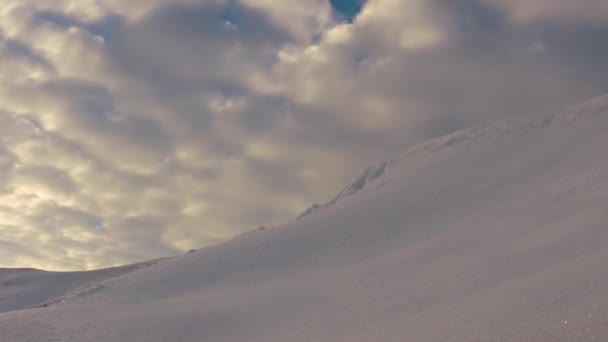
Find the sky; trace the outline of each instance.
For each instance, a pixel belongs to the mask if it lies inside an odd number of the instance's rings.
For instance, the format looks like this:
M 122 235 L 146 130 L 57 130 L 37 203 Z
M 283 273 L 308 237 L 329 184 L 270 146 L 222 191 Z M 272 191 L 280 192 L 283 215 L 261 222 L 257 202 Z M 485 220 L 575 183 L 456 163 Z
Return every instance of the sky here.
M 373 163 L 395 157 L 413 144 L 477 124 L 547 110 L 608 92 L 608 1 L 588 0 L 317 0 L 298 1 L 250 0 L 3 0 L 0 6 L 0 267 L 32 267 L 53 270 L 93 269 L 182 253 L 190 249 L 213 245 L 261 225 L 270 226 L 290 221 L 313 203 L 327 200 L 361 169 Z

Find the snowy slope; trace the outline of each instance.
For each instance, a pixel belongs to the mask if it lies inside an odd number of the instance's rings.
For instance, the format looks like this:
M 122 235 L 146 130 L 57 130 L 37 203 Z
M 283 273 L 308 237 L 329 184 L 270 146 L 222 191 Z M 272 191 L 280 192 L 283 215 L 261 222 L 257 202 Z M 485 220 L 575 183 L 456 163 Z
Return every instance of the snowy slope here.
M 33 306 L 41 305 L 53 299 L 64 295 L 84 285 L 93 284 L 122 276 L 129 273 L 156 263 L 160 260 L 156 260 L 122 267 L 118 267 L 86 272 L 49 272 L 33 269 L 0 269 L 0 313 L 14 310 L 23 309 Z
M 262 341 L 266 342 L 333 341 L 365 342 L 370 341 L 608 341 L 608 225 L 608 95 L 581 104 L 554 115 L 542 115 L 475 127 L 413 147 L 376 177 L 367 178 L 354 196 L 341 196 L 325 208 L 285 226 L 244 235 L 226 243 L 168 260 L 117 278 L 85 286 L 49 301 L 47 307 L 0 313 L 1 341 Z

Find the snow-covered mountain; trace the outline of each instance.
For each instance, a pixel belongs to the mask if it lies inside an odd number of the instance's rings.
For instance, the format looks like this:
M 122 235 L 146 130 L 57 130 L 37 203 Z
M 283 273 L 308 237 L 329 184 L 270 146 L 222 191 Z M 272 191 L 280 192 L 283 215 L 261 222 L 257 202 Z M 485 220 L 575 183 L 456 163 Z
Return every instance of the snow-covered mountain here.
M 29 305 L 44 297 L 53 298 L 37 303 L 39 307 L 0 313 L 0 341 L 211 341 L 215 342 L 384 341 L 608 341 L 608 209 L 608 96 L 596 98 L 551 115 L 537 115 L 468 129 L 411 148 L 401 157 L 367 170 L 332 200 L 310 211 L 308 215 L 285 226 L 243 235 L 223 244 L 150 265 L 136 271 L 92 279 L 77 288 L 71 285 L 34 300 L 22 300 Z M 0 284 L 0 299 L 19 292 L 20 282 Z M 69 275 L 58 275 L 53 283 L 72 281 Z M 0 280 L 14 277 L 17 271 L 3 271 Z M 48 291 L 43 284 L 36 291 Z M 50 278 L 40 277 L 40 285 Z

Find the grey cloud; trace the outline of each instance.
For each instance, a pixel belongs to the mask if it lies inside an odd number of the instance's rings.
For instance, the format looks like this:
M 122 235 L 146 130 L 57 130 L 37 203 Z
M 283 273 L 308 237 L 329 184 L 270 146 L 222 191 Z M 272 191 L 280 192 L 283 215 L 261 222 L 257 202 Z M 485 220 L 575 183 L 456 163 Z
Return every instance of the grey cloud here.
M 40 186 L 47 189 L 57 196 L 63 195 L 68 196 L 78 190 L 76 185 L 69 175 L 59 170 L 49 167 L 18 167 L 16 171 L 20 182 L 27 184 L 29 186 Z
M 27 264 L 31 260 L 35 260 L 41 257 L 41 256 L 30 248 L 24 243 L 20 243 L 12 241 L 5 241 L 0 238 L 0 257 L 4 260 L 4 266 L 9 267 L 19 268 L 23 267 L 23 264 Z M 0 231 L 7 229 L 14 230 L 18 227 L 12 227 L 0 226 Z
M 4 149 L 0 148 L 0 194 L 7 192 L 11 189 L 9 184 L 11 183 L 14 168 L 17 161 L 15 157 L 9 152 Z
M 577 24 L 580 25 L 594 25 L 597 23 L 603 23 L 608 15 L 608 5 L 606 2 L 593 0 L 580 0 L 575 2 L 567 0 L 540 0 L 536 1 L 516 0 L 480 0 L 485 3 L 507 12 L 516 23 L 526 25 L 541 22 L 549 21 L 569 25 Z
M 115 37 L 126 23 L 127 19 L 118 14 L 109 14 L 93 21 L 84 21 L 76 17 L 68 15 L 58 11 L 46 10 L 42 10 L 35 13 L 32 23 L 34 26 L 39 25 L 50 24 L 55 25 L 63 29 L 69 29 L 73 27 L 78 27 L 84 29 L 97 36 L 107 39 L 111 39 Z
M 116 63 L 119 70 L 128 70 L 130 75 L 138 75 L 147 81 L 154 81 L 153 85 L 158 86 L 167 85 L 162 91 L 170 91 L 172 87 L 195 82 L 202 86 L 209 85 L 213 87 L 228 82 L 239 84 L 239 73 L 248 71 L 243 69 L 253 59 L 260 64 L 272 65 L 273 49 L 290 40 L 289 36 L 271 24 L 265 14 L 257 10 L 243 7 L 236 2 L 227 10 L 224 6 L 216 4 L 204 4 L 199 6 L 167 5 L 152 12 L 140 21 L 126 25 L 121 32 L 108 41 L 110 56 Z M 238 24 L 231 24 L 226 20 L 234 20 Z M 227 17 L 227 11 L 231 14 Z
M 0 170 L 5 172 L 13 168 L 15 164 L 16 160 L 15 156 L 10 153 L 10 152 L 3 148 L 0 148 Z
M 15 39 L 7 38 L 0 29 L 0 45 L 14 58 L 22 58 L 30 61 L 52 72 L 55 72 L 54 68 L 51 62 L 43 55 L 37 52 L 29 46 L 23 42 Z
M 20 87 L 13 93 L 24 102 L 29 101 L 37 104 L 39 119 L 44 127 L 54 131 L 59 131 L 67 138 L 75 141 L 85 148 L 96 152 L 98 156 L 107 160 L 119 156 L 125 165 L 132 164 L 153 167 L 162 161 L 164 157 L 172 151 L 172 146 L 163 129 L 159 128 L 158 123 L 142 116 L 119 112 L 114 103 L 114 96 L 108 90 L 101 86 L 75 80 L 65 79 L 58 79 L 47 82 L 43 82 L 28 88 Z M 50 110 L 54 113 L 49 115 Z

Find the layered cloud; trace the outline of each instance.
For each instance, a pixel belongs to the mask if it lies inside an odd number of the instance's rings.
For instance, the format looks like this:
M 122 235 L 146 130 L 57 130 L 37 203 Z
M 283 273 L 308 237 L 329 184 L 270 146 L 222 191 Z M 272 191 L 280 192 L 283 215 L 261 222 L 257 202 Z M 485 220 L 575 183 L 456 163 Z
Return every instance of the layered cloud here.
M 244 0 L 115 1 L 39 1 L 9 0 L 0 5 L 0 266 L 75 269 L 103 267 L 173 254 L 219 242 L 254 227 L 280 223 L 296 216 L 312 202 L 326 199 L 359 168 L 394 155 L 414 143 L 477 123 L 553 107 L 608 91 L 606 10 L 591 0 L 571 11 L 565 1 L 556 6 L 501 0 L 366 0 L 359 13 L 340 13 L 334 2 L 318 0 L 300 3 Z

